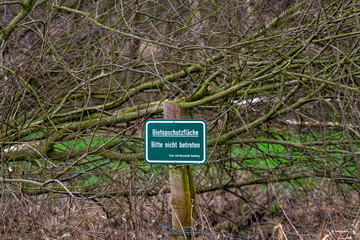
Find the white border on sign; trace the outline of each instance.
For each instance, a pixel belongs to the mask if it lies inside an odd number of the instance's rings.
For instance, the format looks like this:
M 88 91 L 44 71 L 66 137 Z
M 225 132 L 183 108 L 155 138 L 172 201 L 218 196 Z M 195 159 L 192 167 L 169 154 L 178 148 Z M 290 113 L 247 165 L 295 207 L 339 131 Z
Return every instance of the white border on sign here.
M 144 147 L 146 148 L 145 156 L 145 160 L 149 163 L 154 163 L 167 164 L 165 163 L 172 164 L 201 164 L 205 162 L 206 161 L 207 153 L 207 144 L 207 140 L 205 136 L 207 131 L 205 122 L 202 120 L 180 120 L 182 121 L 174 120 L 150 120 L 146 122 L 145 127 L 145 146 L 148 146 L 148 135 L 149 137 L 148 130 L 148 124 L 153 123 L 158 123 L 156 124 L 163 123 L 201 123 L 203 126 L 203 138 L 204 154 L 203 152 L 204 159 L 200 161 L 186 161 L 166 160 L 149 160 L 148 157 L 148 147 Z

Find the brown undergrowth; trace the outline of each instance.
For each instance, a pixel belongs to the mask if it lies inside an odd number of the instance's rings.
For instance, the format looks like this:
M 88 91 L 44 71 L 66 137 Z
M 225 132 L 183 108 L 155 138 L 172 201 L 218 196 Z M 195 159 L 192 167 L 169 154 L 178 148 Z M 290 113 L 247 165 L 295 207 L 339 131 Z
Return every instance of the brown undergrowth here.
M 327 183 L 305 182 L 295 186 L 291 184 L 275 184 L 266 189 L 261 186 L 251 187 L 240 189 L 227 189 L 197 195 L 197 217 L 195 227 L 196 239 L 223 239 L 219 235 L 244 239 L 359 239 L 358 231 L 359 225 L 359 196 L 357 192 L 345 186 L 335 188 Z M 39 196 L 30 196 L 20 192 L 13 191 L 13 195 L 3 196 L 1 210 L 1 239 L 169 239 L 170 232 L 167 227 L 171 227 L 171 210 L 169 204 L 169 194 L 163 193 L 152 197 L 138 196 L 117 197 L 93 200 L 84 198 L 75 198 L 51 194 Z

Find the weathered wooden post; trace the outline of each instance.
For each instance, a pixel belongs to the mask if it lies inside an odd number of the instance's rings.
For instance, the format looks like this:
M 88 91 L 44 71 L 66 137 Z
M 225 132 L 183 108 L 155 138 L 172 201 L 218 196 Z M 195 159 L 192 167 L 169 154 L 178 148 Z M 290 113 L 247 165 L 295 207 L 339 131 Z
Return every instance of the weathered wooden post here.
M 189 165 L 185 166 L 180 166 L 170 170 L 170 181 L 172 216 L 172 228 L 180 235 L 173 235 L 171 239 L 174 240 L 184 240 L 193 239 L 189 233 L 192 229 L 195 215 L 195 189 L 194 180 L 192 174 L 191 169 Z M 179 104 L 168 102 L 164 102 L 164 119 L 182 119 L 181 108 Z
M 164 119 L 149 119 L 145 122 L 144 129 L 144 157 L 146 162 L 150 164 L 160 164 L 183 165 L 170 170 L 171 209 L 172 211 L 172 240 L 188 240 L 193 239 L 193 229 L 195 213 L 195 187 L 190 165 L 183 164 L 204 164 L 207 159 L 207 125 L 205 121 L 200 119 L 182 119 L 181 108 L 179 104 L 167 102 L 164 105 Z

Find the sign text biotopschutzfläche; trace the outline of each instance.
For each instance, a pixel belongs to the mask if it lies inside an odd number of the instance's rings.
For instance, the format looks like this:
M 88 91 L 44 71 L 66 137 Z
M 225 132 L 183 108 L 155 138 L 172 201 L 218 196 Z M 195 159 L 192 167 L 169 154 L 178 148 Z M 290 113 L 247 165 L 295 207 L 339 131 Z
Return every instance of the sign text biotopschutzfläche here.
M 145 158 L 146 162 L 154 164 L 201 164 L 207 161 L 207 141 L 206 122 L 202 120 L 175 120 L 167 119 L 165 120 L 148 120 L 145 124 L 145 140 L 144 144 L 145 148 Z

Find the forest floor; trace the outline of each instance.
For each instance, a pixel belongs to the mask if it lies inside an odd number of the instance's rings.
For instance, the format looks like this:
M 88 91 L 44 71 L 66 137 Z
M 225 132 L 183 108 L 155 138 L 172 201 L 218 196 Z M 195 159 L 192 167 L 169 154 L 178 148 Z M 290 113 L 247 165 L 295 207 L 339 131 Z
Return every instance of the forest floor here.
M 231 189 L 197 195 L 197 214 L 195 225 L 196 239 L 322 239 L 360 239 L 360 223 L 355 221 L 359 214 L 358 210 L 350 206 L 358 206 L 360 195 L 350 189 L 343 189 L 343 195 L 336 193 L 325 182 L 321 184 L 323 189 L 313 187 L 310 181 L 301 185 L 302 189 L 301 194 L 288 184 L 276 185 L 272 186 L 273 192 L 264 192 L 261 186 L 238 189 Z M 38 197 L 34 197 L 24 194 L 15 198 L 2 205 L 1 228 L 0 239 L 170 239 L 171 229 L 171 209 L 169 203 L 169 194 L 162 193 L 156 196 L 148 197 L 142 196 L 114 197 L 110 199 L 79 199 L 61 196 L 55 194 Z

